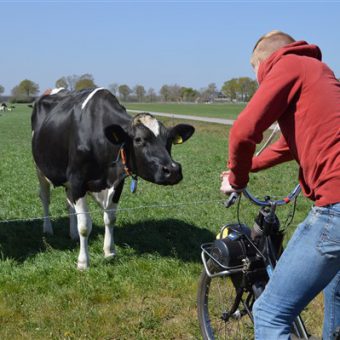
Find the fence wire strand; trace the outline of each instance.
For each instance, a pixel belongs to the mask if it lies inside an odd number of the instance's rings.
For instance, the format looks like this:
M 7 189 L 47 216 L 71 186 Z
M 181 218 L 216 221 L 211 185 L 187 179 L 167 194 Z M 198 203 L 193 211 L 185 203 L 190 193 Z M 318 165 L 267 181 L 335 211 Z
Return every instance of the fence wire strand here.
M 65 218 L 82 214 L 88 214 L 103 213 L 104 211 L 109 212 L 115 212 L 119 213 L 122 212 L 126 212 L 144 209 L 157 209 L 172 208 L 176 207 L 197 205 L 208 204 L 215 204 L 222 203 L 225 201 L 222 199 L 220 200 L 214 200 L 198 201 L 190 203 L 182 203 L 160 204 L 156 204 L 148 205 L 133 207 L 122 208 L 112 209 L 93 209 L 86 212 L 80 213 L 72 213 L 57 215 L 59 216 L 53 215 L 46 216 L 27 218 L 16 218 L 10 219 L 0 220 L 0 224 L 12 223 L 27 222 L 41 221 L 47 219 L 53 220 L 59 218 Z

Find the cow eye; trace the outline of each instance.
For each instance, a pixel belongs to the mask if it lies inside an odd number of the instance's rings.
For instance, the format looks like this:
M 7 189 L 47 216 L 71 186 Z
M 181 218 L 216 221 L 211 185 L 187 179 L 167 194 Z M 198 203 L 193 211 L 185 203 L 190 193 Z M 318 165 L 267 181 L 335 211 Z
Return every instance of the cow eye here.
M 141 137 L 136 137 L 134 140 L 135 144 L 140 145 L 144 142 L 143 141 Z

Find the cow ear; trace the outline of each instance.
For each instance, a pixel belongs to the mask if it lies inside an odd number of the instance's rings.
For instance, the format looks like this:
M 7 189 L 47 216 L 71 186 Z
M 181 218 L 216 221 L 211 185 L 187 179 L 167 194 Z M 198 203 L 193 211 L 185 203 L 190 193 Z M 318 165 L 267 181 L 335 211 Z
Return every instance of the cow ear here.
M 128 135 L 120 125 L 113 124 L 105 128 L 104 131 L 106 138 L 113 144 L 121 144 L 128 141 Z
M 179 124 L 175 126 L 170 130 L 170 134 L 172 141 L 173 144 L 182 144 L 192 136 L 195 130 L 193 126 L 186 124 Z

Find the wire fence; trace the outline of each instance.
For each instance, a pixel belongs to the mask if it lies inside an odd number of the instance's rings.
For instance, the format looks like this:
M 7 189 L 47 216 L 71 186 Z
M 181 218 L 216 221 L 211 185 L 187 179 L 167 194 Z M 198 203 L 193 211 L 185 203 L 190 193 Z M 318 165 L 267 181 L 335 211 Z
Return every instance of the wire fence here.
M 65 218 L 82 214 L 89 214 L 91 215 L 97 213 L 101 213 L 105 211 L 108 212 L 126 212 L 139 210 L 146 209 L 155 209 L 176 208 L 185 206 L 202 205 L 207 205 L 209 204 L 214 205 L 219 203 L 222 204 L 225 200 L 222 199 L 218 200 L 209 200 L 197 201 L 189 203 L 181 203 L 159 204 L 155 204 L 124 208 L 110 209 L 93 209 L 86 212 L 80 213 L 73 213 L 54 215 L 36 217 L 22 218 L 17 218 L 0 220 L 0 224 L 29 222 L 40 221 L 47 219 L 51 219 L 51 220 L 59 218 Z
M 222 199 L 204 200 L 190 202 L 181 202 L 177 203 L 173 202 L 165 204 L 159 204 L 141 205 L 134 207 L 126 207 L 110 209 L 104 209 L 99 207 L 95 209 L 91 209 L 86 212 L 78 213 L 69 213 L 54 215 L 44 216 L 40 216 L 24 218 L 12 218 L 0 220 L 0 224 L 19 223 L 29 222 L 42 221 L 46 219 L 54 220 L 60 218 L 68 218 L 82 214 L 87 214 L 92 215 L 105 212 L 114 212 L 118 213 L 135 211 L 149 209 L 157 210 L 155 209 L 176 208 L 181 208 L 189 206 L 214 205 L 223 204 L 227 198 Z M 281 196 L 269 195 L 273 199 L 281 199 Z

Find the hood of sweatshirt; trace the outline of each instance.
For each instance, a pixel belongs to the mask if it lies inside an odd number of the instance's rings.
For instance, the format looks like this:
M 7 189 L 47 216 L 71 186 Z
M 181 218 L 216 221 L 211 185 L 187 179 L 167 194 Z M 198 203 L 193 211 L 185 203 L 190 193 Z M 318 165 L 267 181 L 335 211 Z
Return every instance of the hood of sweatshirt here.
M 268 58 L 261 62 L 259 66 L 258 75 L 257 74 L 259 85 L 265 77 L 270 71 L 272 68 L 283 56 L 291 54 L 310 57 L 315 58 L 321 61 L 322 57 L 321 51 L 318 46 L 311 44 L 306 43 L 308 42 L 302 41 L 299 41 L 292 43 L 285 46 L 272 53 Z

